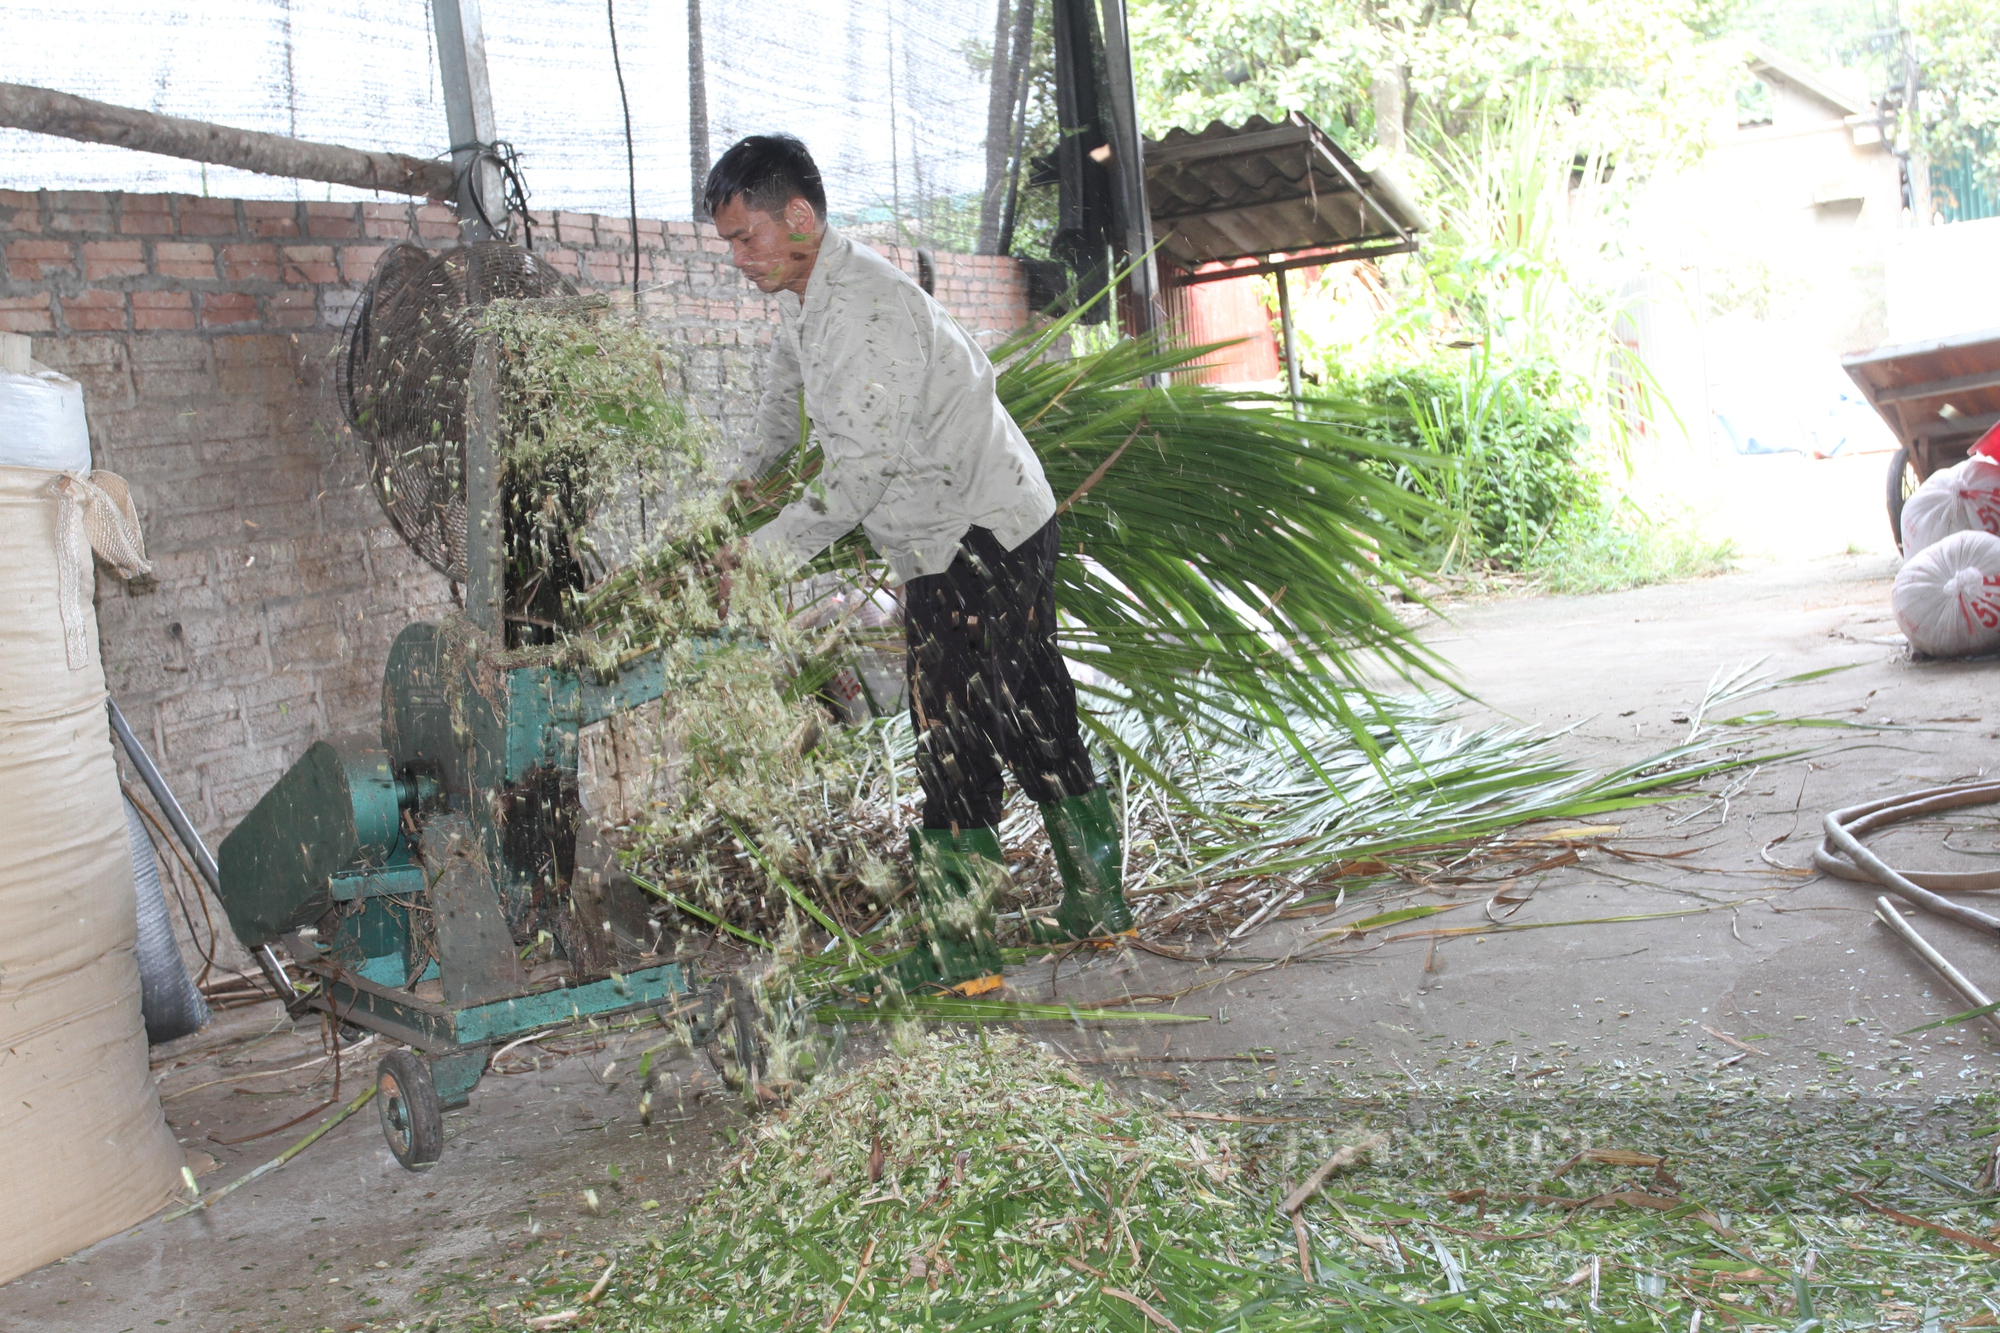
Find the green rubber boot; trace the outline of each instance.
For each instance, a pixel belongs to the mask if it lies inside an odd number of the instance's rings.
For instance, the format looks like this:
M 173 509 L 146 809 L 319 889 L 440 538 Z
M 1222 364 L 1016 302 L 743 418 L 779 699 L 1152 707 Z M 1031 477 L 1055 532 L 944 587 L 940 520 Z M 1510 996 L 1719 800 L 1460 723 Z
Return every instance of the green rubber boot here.
M 953 831 L 917 828 L 909 832 L 921 933 L 919 945 L 892 969 L 892 976 L 905 992 L 945 990 L 968 996 L 984 993 L 1003 985 L 1003 963 L 993 932 L 995 921 L 994 899 L 1004 867 L 996 835 L 989 829 Z
M 1110 937 L 1133 932 L 1133 917 L 1121 891 L 1122 857 L 1119 829 L 1105 788 L 1100 786 L 1085 794 L 1040 806 L 1064 886 L 1054 928 L 1031 921 L 1031 933 L 1038 942 L 1048 943 Z

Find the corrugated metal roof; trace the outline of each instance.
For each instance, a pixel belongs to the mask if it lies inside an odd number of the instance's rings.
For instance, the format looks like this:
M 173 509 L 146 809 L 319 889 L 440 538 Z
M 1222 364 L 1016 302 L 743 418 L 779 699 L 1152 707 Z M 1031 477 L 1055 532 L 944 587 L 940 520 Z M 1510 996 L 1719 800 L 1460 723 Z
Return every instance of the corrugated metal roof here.
M 1295 111 L 1276 124 L 1256 116 L 1236 128 L 1215 121 L 1198 135 L 1179 128 L 1145 146 L 1147 195 L 1162 259 L 1189 271 L 1205 264 L 1334 250 L 1376 254 L 1414 248 L 1416 235 L 1430 225 L 1388 173 L 1363 171 L 1318 125 Z

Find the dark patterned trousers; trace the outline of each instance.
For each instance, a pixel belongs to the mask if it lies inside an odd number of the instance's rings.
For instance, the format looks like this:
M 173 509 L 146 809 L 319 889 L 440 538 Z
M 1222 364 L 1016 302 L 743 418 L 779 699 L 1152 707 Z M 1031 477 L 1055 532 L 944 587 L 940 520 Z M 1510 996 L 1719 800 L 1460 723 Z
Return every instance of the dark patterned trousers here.
M 1057 521 L 1053 519 L 1012 551 L 1003 549 L 990 530 L 975 526 L 962 538 L 958 556 L 944 573 L 915 577 L 904 587 L 907 663 L 925 827 L 938 829 L 997 826 L 1003 806 L 1003 760 L 1024 792 L 1039 804 L 1089 792 L 1097 783 L 1078 725 L 1076 691 L 1057 647 L 1053 576 L 1059 545 Z

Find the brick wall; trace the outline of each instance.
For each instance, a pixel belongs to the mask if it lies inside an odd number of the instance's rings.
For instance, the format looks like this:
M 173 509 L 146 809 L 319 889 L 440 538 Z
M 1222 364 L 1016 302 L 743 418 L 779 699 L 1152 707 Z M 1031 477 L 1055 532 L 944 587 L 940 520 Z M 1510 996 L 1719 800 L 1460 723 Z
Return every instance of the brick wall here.
M 388 644 L 406 623 L 440 615 L 450 604 L 446 582 L 405 549 L 384 520 L 367 486 L 365 464 L 331 399 L 332 352 L 357 291 L 388 247 L 405 240 L 442 248 L 457 236 L 451 212 L 438 205 L 255 202 L 174 196 L 0 191 L 0 328 L 33 336 L 35 357 L 83 382 L 96 463 L 132 483 L 156 575 L 133 585 L 101 579 L 98 607 L 109 687 L 207 835 L 219 839 L 314 739 L 378 729 L 380 676 Z M 741 423 L 754 399 L 756 359 L 774 320 L 772 306 L 728 265 L 725 245 L 684 222 L 639 221 L 644 310 L 682 349 L 690 396 L 728 429 Z M 1026 320 L 1026 284 L 1013 260 L 938 254 L 937 296 L 988 344 Z M 567 213 L 538 215 L 535 247 L 586 290 L 629 284 L 633 265 L 628 220 Z M 914 274 L 915 252 L 890 248 L 892 259 Z

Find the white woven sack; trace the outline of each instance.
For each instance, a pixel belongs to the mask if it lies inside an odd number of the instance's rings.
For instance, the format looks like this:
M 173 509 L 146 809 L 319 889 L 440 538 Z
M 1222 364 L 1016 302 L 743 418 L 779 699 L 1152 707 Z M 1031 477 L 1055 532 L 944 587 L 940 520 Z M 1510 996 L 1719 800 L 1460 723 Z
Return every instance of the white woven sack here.
M 1983 531 L 1962 531 L 1947 535 L 1906 562 L 1897 577 L 1892 594 L 1893 611 L 1913 650 L 1935 657 L 1958 657 L 2000 650 L 2000 538 Z
M 81 386 L 74 380 L 41 366 L 32 375 L 0 371 L 0 466 L 88 472 L 92 463 Z
M 1905 504 L 1901 519 L 1905 556 L 1913 556 L 1954 532 L 1980 530 L 2000 536 L 2000 464 L 1979 455 L 1933 474 Z
M 164 1119 L 149 1068 L 134 947 L 137 928 L 131 855 L 105 707 L 106 690 L 91 599 L 93 537 L 109 559 L 144 564 L 125 486 L 113 475 L 0 467 L 0 826 L 11 836 L 0 866 L 0 1219 L 0 1283 L 141 1221 L 173 1197 L 180 1184 L 182 1153 Z

